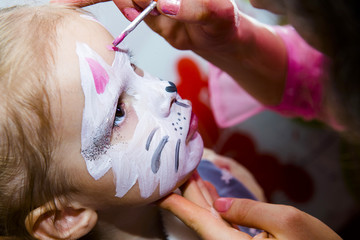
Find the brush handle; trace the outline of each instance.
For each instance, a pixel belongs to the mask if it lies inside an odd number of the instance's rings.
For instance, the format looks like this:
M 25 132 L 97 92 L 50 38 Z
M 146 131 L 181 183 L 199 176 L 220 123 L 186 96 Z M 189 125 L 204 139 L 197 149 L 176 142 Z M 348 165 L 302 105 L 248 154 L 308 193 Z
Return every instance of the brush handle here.
M 158 0 L 154 0 L 131 22 L 123 31 L 114 41 L 113 44 L 115 47 L 122 42 L 125 37 L 132 31 L 136 28 L 139 23 L 156 7 L 157 1 Z

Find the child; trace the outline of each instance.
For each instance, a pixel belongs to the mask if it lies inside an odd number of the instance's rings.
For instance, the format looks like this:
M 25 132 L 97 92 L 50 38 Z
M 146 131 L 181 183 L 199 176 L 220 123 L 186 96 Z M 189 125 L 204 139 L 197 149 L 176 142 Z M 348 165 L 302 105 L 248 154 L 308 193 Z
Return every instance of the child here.
M 157 10 L 162 14 L 147 17 L 146 21 L 149 26 L 167 40 L 170 44 L 179 49 L 190 49 L 219 68 L 211 72 L 210 84 L 217 83 L 214 88 L 218 97 L 223 97 L 224 102 L 218 101 L 214 114 L 225 124 L 231 125 L 242 119 L 237 115 L 242 104 L 236 104 L 238 99 L 232 97 L 242 90 L 232 93 L 238 84 L 260 103 L 256 102 L 258 108 L 270 108 L 289 116 L 299 116 L 308 119 L 320 119 L 342 131 L 346 131 L 359 139 L 360 133 L 359 62 L 358 64 L 360 34 L 359 5 L 358 1 L 324 0 L 250 0 L 254 6 L 285 15 L 293 27 L 281 27 L 275 28 L 261 24 L 238 10 L 234 0 L 157 0 Z M 314 218 L 305 218 L 303 213 L 288 206 L 276 206 L 259 203 L 245 204 L 239 199 L 228 199 L 221 215 L 230 222 L 240 224 L 249 224 L 266 230 L 279 239 L 292 239 L 296 238 L 313 239 L 337 239 L 332 230 L 325 228 L 321 232 Z M 113 0 L 122 13 L 131 21 L 149 4 L 150 0 Z M 193 215 L 184 213 L 180 218 L 185 222 L 192 222 L 195 229 L 201 233 L 200 229 L 217 228 L 215 224 L 209 224 L 210 217 L 194 219 Z M 178 213 L 185 207 L 189 208 L 190 204 L 179 204 L 179 201 L 175 201 L 166 208 Z M 254 207 L 262 214 L 251 214 L 252 218 L 243 218 Z M 56 2 L 79 4 L 77 0 L 52 0 Z M 81 5 L 90 5 L 94 1 L 82 0 Z M 226 73 L 232 76 L 221 77 Z M 219 86 L 225 91 L 220 93 Z M 192 209 L 198 209 L 195 204 Z M 252 113 L 260 110 L 256 109 Z
M 0 216 L 1 236 L 10 236 L 22 239 L 88 239 L 92 237 L 97 239 L 158 238 L 162 239 L 172 235 L 163 224 L 157 208 L 149 204 L 167 195 L 185 182 L 199 164 L 203 150 L 202 140 L 197 131 L 197 118 L 192 114 L 190 102 L 180 98 L 173 83 L 154 78 L 132 64 L 127 50 L 107 48 L 114 38 L 96 20 L 77 9 L 57 6 L 24 6 L 1 10 L 0 15 L 0 70 L 2 95 L 1 108 L 2 114 L 1 121 Z

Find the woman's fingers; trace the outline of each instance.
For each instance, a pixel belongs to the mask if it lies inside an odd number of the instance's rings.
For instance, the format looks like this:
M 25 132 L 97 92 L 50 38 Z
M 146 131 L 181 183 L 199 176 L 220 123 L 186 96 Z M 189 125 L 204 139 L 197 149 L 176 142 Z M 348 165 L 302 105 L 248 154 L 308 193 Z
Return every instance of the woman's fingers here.
M 51 0 L 50 3 L 55 3 L 68 4 L 70 5 L 79 7 L 83 7 L 95 4 L 100 2 L 104 2 L 109 1 L 111 0 Z
M 229 48 L 228 39 L 238 38 L 237 31 L 234 31 L 242 17 L 233 0 L 158 0 L 157 9 L 152 11 L 144 20 L 151 29 L 163 37 L 175 48 L 184 50 L 203 51 L 207 53 L 209 49 L 216 48 L 223 53 L 223 48 Z M 133 21 L 141 12 L 144 8 L 148 6 L 151 0 L 112 0 L 122 13 L 129 21 Z M 96 3 L 105 1 L 107 0 L 51 0 L 54 2 L 70 4 L 76 6 L 87 6 Z
M 195 231 L 203 239 L 217 240 L 226 239 L 234 239 L 238 240 L 251 239 L 250 236 L 231 227 L 226 224 L 220 217 L 214 216 L 212 212 L 197 205 L 193 203 L 181 196 L 176 194 L 172 194 L 159 201 L 159 206 L 171 212 L 175 215 L 188 226 Z
M 230 16 L 234 17 L 235 11 L 236 11 L 235 6 L 230 0 L 175 0 L 158 0 L 158 10 L 172 18 L 176 18 L 178 20 L 186 22 L 201 22 L 206 21 L 210 19 L 214 16 L 219 16 L 226 17 Z
M 212 203 L 217 199 L 220 197 L 217 192 L 215 187 L 209 182 L 208 181 L 204 181 L 204 183 L 212 199 Z
M 188 22 L 197 22 L 207 16 L 208 14 L 207 2 L 211 2 L 212 1 L 196 0 L 197 1 L 189 0 L 158 0 L 158 5 L 157 7 L 159 11 L 168 16 L 172 18 L 176 18 L 178 20 Z
M 262 232 L 258 234 L 253 237 L 253 240 L 258 239 L 266 240 L 267 239 L 273 239 L 272 236 L 271 238 L 267 232 Z
M 158 0 L 158 10 L 164 14 L 182 21 L 191 22 L 196 22 L 207 19 L 210 15 L 209 13 L 213 11 L 218 12 L 225 8 L 223 6 L 232 6 L 231 1 L 215 0 L 207 1 L 209 0 L 199 0 L 195 1 L 191 0 Z M 122 12 L 125 8 L 129 8 L 131 7 L 143 9 L 147 7 L 150 4 L 151 0 L 112 0 L 118 7 Z M 109 0 L 51 0 L 50 3 L 57 3 L 70 4 L 74 6 L 82 7 L 87 6 L 101 2 L 111 1 Z
M 213 201 L 211 196 L 206 186 L 202 180 L 196 170 L 191 177 L 187 182 L 182 189 L 183 196 L 190 201 L 206 209 L 211 209 L 213 204 Z
M 142 8 L 143 9 L 147 7 L 152 1 L 150 0 L 134 0 L 133 2 L 138 6 Z M 118 1 L 118 0 L 114 0 L 117 1 Z M 120 0 L 121 1 L 123 0 Z
M 181 196 L 176 194 L 172 194 L 159 201 L 159 206 L 171 212 L 187 225 L 187 226 L 196 231 L 199 235 L 204 237 L 206 239 L 213 236 L 208 235 L 207 230 L 208 226 L 213 225 L 218 225 L 218 219 L 211 215 L 207 209 L 200 207 Z M 208 224 L 204 224 L 205 221 Z
M 273 222 L 276 217 L 279 213 L 274 209 L 273 205 L 259 202 L 247 199 L 220 198 L 214 202 L 214 207 L 221 215 L 225 219 L 230 222 L 237 224 L 266 230 L 270 229 L 275 230 L 275 232 L 279 230 L 277 224 L 275 224 L 275 228 L 276 229 L 272 228 Z
M 219 211 L 220 215 L 229 222 L 240 225 L 262 229 L 273 235 L 277 239 L 335 239 L 341 239 L 338 235 L 327 226 L 319 220 L 293 207 L 289 206 L 264 203 L 246 199 L 219 198 L 214 203 L 214 208 Z
M 211 183 L 203 181 L 196 171 L 182 189 L 184 197 L 173 194 L 159 201 L 159 206 L 170 211 L 186 224 L 188 226 L 194 230 L 204 239 L 247 239 L 250 237 L 246 234 L 241 232 L 234 228 L 221 218 L 221 217 L 212 206 L 214 200 L 218 198 L 218 195 L 215 188 Z
M 196 1 L 190 0 L 158 0 L 157 6 L 157 10 L 167 16 L 171 18 L 182 21 L 187 22 L 197 22 L 205 16 L 208 15 L 207 12 L 209 10 L 203 7 L 203 0 Z M 136 9 L 139 13 L 150 4 L 151 0 L 133 0 L 135 1 L 127 0 L 112 0 L 115 4 L 120 10 L 126 18 L 128 12 L 134 12 Z

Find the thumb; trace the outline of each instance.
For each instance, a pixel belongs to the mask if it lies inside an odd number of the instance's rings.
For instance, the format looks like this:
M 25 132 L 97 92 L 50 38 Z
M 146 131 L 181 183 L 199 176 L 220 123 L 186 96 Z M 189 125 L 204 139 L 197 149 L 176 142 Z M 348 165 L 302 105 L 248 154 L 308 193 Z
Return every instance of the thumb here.
M 198 1 L 190 0 L 158 0 L 158 10 L 162 13 L 172 18 L 185 22 L 194 22 L 198 23 L 204 22 L 208 22 L 212 17 L 217 18 L 222 14 L 221 18 L 233 17 L 237 8 L 235 6 L 230 0 L 196 0 Z
M 214 201 L 214 207 L 220 214 L 223 218 L 232 223 L 245 226 L 256 228 L 268 231 L 271 230 L 270 234 L 279 229 L 274 229 L 273 227 L 277 228 L 276 223 L 274 227 L 273 225 L 274 218 L 278 215 L 277 209 L 275 209 L 273 205 L 269 204 L 248 199 L 221 198 Z
M 273 235 L 277 239 L 341 239 L 335 232 L 322 222 L 316 218 L 291 206 L 265 203 L 247 199 L 223 198 L 218 198 L 214 203 L 214 207 L 220 214 L 223 218 L 229 222 L 245 226 L 264 230 Z

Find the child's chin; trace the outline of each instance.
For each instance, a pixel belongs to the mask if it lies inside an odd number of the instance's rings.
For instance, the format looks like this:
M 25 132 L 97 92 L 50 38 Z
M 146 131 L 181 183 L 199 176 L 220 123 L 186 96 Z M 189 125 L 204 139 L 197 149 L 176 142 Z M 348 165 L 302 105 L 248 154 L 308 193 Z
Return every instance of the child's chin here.
M 181 192 L 179 188 L 181 188 L 192 175 L 194 173 L 202 158 L 203 151 L 204 145 L 203 147 L 203 142 L 201 136 L 197 131 L 189 143 L 188 148 L 187 160 L 179 161 L 182 163 L 187 165 L 186 169 L 180 177 L 181 178 L 175 185 L 171 190 L 158 196 L 158 200 L 174 192 L 180 194 L 181 194 Z

